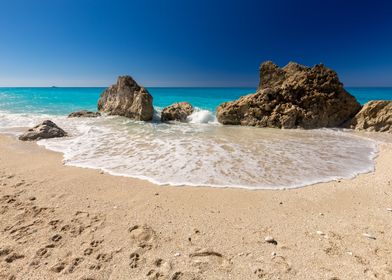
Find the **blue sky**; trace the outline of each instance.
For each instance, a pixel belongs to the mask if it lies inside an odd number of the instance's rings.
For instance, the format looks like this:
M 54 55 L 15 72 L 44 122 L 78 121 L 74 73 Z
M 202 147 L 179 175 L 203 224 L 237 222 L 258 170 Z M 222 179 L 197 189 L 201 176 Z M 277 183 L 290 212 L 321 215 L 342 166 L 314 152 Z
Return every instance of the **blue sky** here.
M 282 66 L 292 60 L 308 65 L 313 65 L 321 62 L 337 71 L 346 86 L 392 86 L 392 6 L 391 1 L 336 1 L 306 0 L 288 1 L 240 0 L 236 1 L 198 0 L 141 0 L 137 1 L 63 0 L 0 0 L 0 86 L 106 86 L 113 83 L 118 75 L 129 74 L 145 86 L 247 86 L 256 87 L 258 80 L 258 67 L 261 61 L 272 60 Z

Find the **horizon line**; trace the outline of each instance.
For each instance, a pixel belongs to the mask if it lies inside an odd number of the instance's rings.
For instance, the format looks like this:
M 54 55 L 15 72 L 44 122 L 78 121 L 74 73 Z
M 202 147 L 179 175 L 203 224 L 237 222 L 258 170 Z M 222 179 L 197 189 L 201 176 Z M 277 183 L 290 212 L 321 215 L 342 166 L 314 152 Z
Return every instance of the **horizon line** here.
M 141 87 L 150 88 L 253 88 L 257 89 L 257 86 L 143 86 Z M 112 85 L 106 86 L 54 86 L 6 86 L 0 85 L 0 88 L 55 88 L 107 88 L 111 86 Z M 363 85 L 349 85 L 347 86 L 342 86 L 345 88 L 392 88 L 392 85 L 385 86 Z

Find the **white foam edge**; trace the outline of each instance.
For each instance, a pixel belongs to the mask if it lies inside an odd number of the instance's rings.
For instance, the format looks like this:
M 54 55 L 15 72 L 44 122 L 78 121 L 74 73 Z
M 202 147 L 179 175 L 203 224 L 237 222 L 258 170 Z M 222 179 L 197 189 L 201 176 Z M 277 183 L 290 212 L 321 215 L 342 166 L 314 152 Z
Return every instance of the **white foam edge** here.
M 165 182 L 161 182 L 147 176 L 139 175 L 133 175 L 117 172 L 104 168 L 97 167 L 93 165 L 89 164 L 72 163 L 68 163 L 64 152 L 46 146 L 44 142 L 38 141 L 37 144 L 44 147 L 49 150 L 61 153 L 63 154 L 63 165 L 98 170 L 105 172 L 111 175 L 116 176 L 131 178 L 148 181 L 153 184 L 161 186 L 182 187 L 202 187 L 225 188 L 232 188 L 252 190 L 256 191 L 259 190 L 284 190 L 295 189 L 312 186 L 316 184 L 323 183 L 331 182 L 341 180 L 351 180 L 355 178 L 359 175 L 364 174 L 371 173 L 375 171 L 375 160 L 379 153 L 379 143 L 373 140 L 373 151 L 368 155 L 368 159 L 374 163 L 372 165 L 356 171 L 346 176 L 332 176 L 322 179 L 317 179 L 304 181 L 300 184 L 295 184 L 288 186 L 273 186 L 275 187 L 263 186 L 256 187 L 252 186 L 232 185 L 201 184 L 196 184 L 188 182 L 177 182 L 177 183 L 169 181 Z

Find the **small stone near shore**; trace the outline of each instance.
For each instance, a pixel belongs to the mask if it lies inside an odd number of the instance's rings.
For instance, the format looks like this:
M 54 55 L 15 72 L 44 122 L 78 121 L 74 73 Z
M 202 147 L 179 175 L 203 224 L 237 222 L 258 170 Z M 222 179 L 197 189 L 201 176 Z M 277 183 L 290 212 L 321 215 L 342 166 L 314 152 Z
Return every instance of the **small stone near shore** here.
M 387 208 L 387 211 L 392 212 L 392 208 Z
M 67 133 L 53 122 L 49 120 L 45 120 L 40 124 L 30 129 L 24 133 L 20 136 L 19 135 L 19 140 L 26 141 L 31 141 L 43 139 L 54 138 L 63 137 L 67 135 Z
M 86 117 L 93 118 L 101 116 L 102 115 L 98 112 L 94 112 L 85 110 L 83 110 L 79 111 L 73 112 L 68 115 L 68 118 L 82 117 Z

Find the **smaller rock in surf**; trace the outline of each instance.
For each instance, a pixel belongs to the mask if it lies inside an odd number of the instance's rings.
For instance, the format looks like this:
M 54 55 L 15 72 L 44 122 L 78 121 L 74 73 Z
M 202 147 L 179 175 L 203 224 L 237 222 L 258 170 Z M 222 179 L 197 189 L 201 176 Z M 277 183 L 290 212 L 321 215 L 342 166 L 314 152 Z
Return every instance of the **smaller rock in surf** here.
M 178 102 L 180 103 L 175 103 L 169 106 L 164 108 L 161 113 L 161 120 L 162 122 L 171 121 L 176 121 L 185 122 L 188 116 L 192 114 L 194 112 L 194 108 L 193 107 L 190 103 L 186 102 Z
M 73 112 L 68 115 L 68 118 L 85 117 L 93 118 L 101 116 L 102 115 L 98 112 L 94 112 L 85 110 L 83 110 L 79 111 Z

